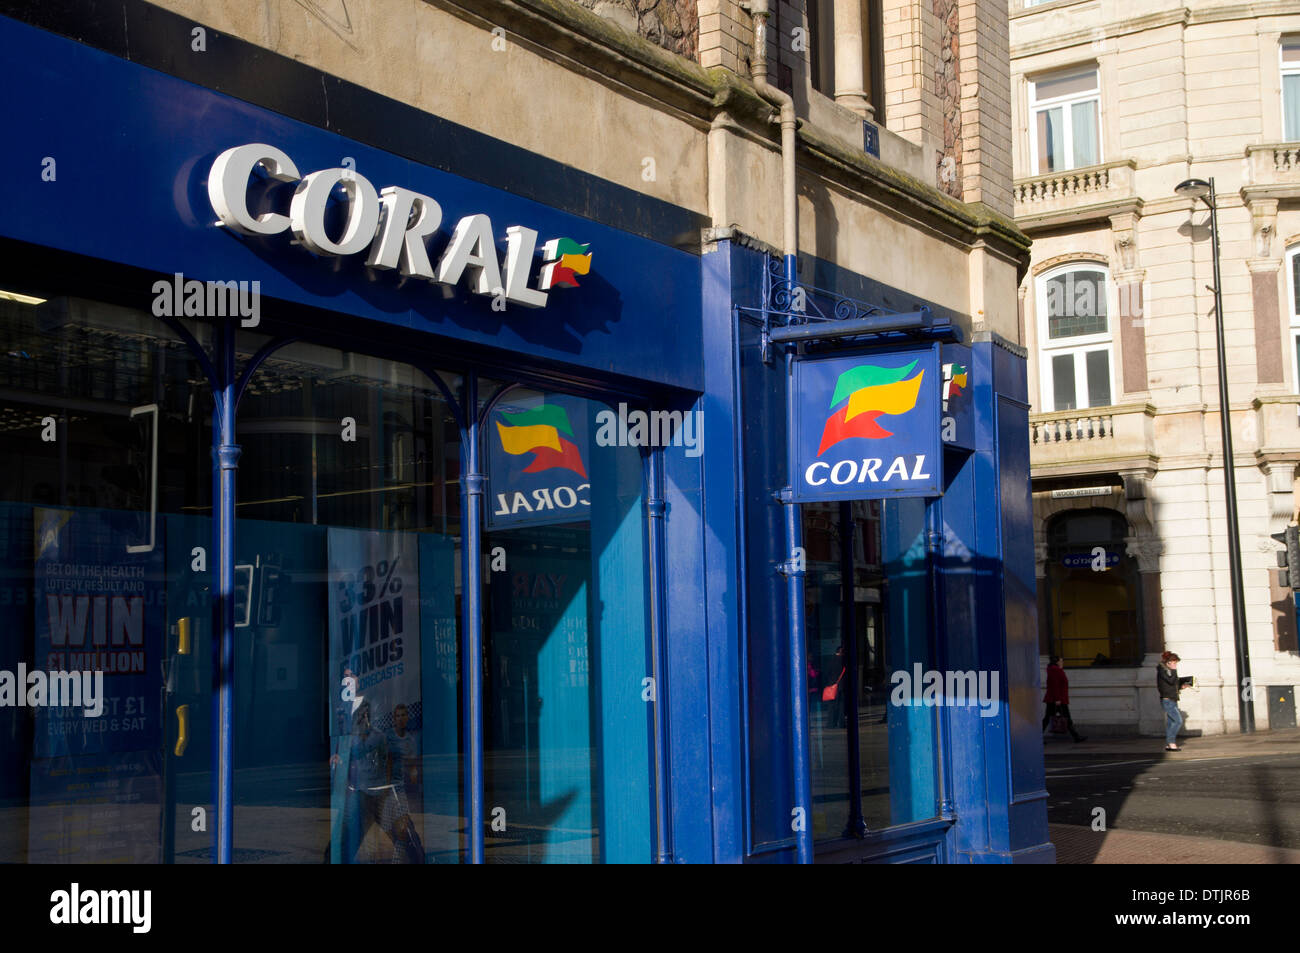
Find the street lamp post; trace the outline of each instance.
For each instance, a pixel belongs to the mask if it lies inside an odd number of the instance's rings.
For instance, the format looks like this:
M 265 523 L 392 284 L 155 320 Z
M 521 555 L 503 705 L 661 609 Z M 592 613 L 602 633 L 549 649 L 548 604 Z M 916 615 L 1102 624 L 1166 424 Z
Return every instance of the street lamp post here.
M 1224 465 L 1230 584 L 1238 691 L 1239 721 L 1243 734 L 1255 731 L 1254 706 L 1247 689 L 1251 675 L 1245 616 L 1236 489 L 1227 379 L 1216 199 L 1214 178 L 1207 180 L 1189 179 L 1179 184 L 1174 191 L 1181 197 L 1203 200 L 1209 206 L 1215 304 L 1215 321 L 1221 427 Z

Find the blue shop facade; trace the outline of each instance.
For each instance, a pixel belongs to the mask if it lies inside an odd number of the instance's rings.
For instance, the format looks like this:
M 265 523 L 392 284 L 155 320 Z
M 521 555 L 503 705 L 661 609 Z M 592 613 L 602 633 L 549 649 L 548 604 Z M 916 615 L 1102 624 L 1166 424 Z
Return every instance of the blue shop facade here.
M 19 862 L 587 863 L 592 862 L 1051 862 L 1039 730 L 1025 361 L 1013 344 L 961 337 L 960 319 L 911 290 L 893 289 L 814 257 L 799 256 L 793 282 L 780 259 L 736 232 L 701 246 L 704 218 L 225 37 L 214 48 L 226 72 L 156 52 L 186 46 L 189 23 L 155 9 L 123 39 L 108 25 L 0 20 L 0 68 L 13 95 L 0 108 L 11 141 L 0 157 L 0 460 L 0 861 Z M 927 363 L 916 432 L 934 443 L 895 468 L 872 452 L 874 414 L 893 414 L 915 351 Z M 848 359 L 836 393 L 868 415 L 825 404 L 812 436 L 801 383 Z M 920 690 L 929 673 L 969 673 L 975 704 Z M 851 452 L 843 466 L 817 461 L 830 434 Z M 916 492 L 872 493 L 892 479 L 914 482 Z

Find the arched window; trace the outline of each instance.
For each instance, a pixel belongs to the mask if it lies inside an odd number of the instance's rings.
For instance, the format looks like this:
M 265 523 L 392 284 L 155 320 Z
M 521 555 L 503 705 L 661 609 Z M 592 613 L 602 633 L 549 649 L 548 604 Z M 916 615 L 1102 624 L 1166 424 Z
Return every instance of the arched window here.
M 1136 562 L 1126 551 L 1127 522 L 1121 514 L 1107 509 L 1087 509 L 1058 514 L 1048 525 L 1048 563 L 1045 574 L 1045 594 L 1051 651 L 1062 656 L 1067 667 L 1112 664 L 1140 665 L 1143 649 L 1142 626 L 1139 609 L 1141 591 Z
M 1113 390 L 1112 334 L 1109 322 L 1110 283 L 1107 270 L 1101 265 L 1073 263 L 1044 273 L 1037 278 L 1037 313 L 1039 317 L 1039 348 L 1042 386 L 1041 405 L 1045 411 L 1071 410 L 1111 405 Z

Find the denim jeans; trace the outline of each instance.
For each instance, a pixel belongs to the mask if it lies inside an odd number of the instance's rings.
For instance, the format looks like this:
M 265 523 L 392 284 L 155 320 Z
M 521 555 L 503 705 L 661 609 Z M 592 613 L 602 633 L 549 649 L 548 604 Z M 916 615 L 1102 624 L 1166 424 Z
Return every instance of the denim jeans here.
M 1183 720 L 1176 701 L 1167 698 L 1161 700 L 1166 716 L 1166 743 L 1170 745 L 1175 744 L 1178 732 L 1182 726 Z

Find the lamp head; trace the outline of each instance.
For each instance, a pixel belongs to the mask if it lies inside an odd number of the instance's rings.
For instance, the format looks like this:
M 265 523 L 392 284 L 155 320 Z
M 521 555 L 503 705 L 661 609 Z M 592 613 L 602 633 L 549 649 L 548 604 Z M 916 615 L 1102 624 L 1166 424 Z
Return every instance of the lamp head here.
M 1179 197 L 1191 199 L 1206 199 L 1211 191 L 1210 183 L 1200 179 L 1188 179 L 1177 185 L 1174 191 Z

